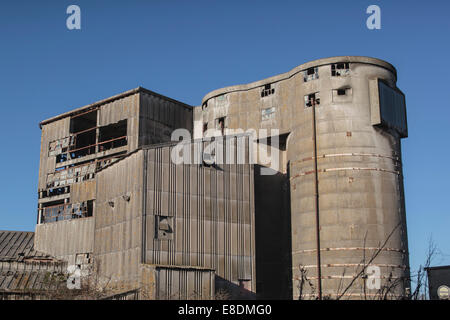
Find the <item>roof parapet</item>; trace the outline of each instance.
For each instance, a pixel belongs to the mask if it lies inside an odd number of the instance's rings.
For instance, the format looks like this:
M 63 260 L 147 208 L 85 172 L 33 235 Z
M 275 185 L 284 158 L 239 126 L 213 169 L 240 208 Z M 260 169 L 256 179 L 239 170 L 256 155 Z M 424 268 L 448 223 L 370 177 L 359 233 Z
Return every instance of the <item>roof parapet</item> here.
M 142 92 L 159 97 L 163 99 L 171 101 L 179 104 L 187 108 L 193 109 L 193 107 L 185 103 L 179 101 L 157 93 L 147 89 L 139 86 L 140 87 L 135 88 L 113 96 L 93 103 L 70 111 L 61 114 L 48 119 L 44 120 L 39 123 L 39 128 L 42 129 L 42 126 L 47 124 L 61 119 L 67 117 L 83 112 L 114 101 L 134 94 Z

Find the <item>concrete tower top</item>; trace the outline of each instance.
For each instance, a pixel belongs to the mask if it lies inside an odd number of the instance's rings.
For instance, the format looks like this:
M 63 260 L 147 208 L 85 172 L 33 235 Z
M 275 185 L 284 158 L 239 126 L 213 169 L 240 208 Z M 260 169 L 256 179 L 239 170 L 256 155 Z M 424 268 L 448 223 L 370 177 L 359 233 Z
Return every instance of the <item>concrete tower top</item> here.
M 317 67 L 330 64 L 344 62 L 369 64 L 382 67 L 392 72 L 397 79 L 397 72 L 394 66 L 383 60 L 371 57 L 357 56 L 338 56 L 334 57 L 324 58 L 311 61 L 300 65 L 287 72 L 261 80 L 246 84 L 230 86 L 218 89 L 215 90 L 206 94 L 202 100 L 202 104 L 213 97 L 232 92 L 248 90 L 268 84 L 280 81 L 287 79 L 300 72 L 313 67 Z

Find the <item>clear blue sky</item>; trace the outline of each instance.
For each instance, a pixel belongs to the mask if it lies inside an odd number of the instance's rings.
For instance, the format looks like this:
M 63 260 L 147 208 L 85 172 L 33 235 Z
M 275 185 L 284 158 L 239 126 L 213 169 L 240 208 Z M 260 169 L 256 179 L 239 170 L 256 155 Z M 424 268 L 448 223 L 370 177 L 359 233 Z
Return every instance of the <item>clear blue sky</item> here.
M 1 106 L 0 211 L 0 229 L 33 230 L 36 218 L 40 138 L 39 121 L 138 86 L 144 87 L 193 105 L 199 105 L 203 96 L 210 91 L 225 86 L 254 81 L 284 72 L 307 61 L 329 56 L 346 55 L 371 56 L 387 60 L 398 69 L 398 86 L 405 92 L 407 99 L 409 138 L 403 140 L 403 157 L 410 256 L 412 270 L 424 261 L 428 239 L 431 235 L 442 252 L 450 254 L 450 187 L 450 130 L 450 54 L 450 2 L 445 0 L 411 1 L 346 0 L 334 1 L 231 1 L 158 0 L 148 1 L 81 1 L 16 1 L 0 1 L 0 102 Z M 82 31 L 69 31 L 66 27 L 66 9 L 71 3 L 81 6 Z M 366 8 L 371 4 L 378 4 L 382 11 L 382 30 L 366 29 Z M 436 262 L 442 264 L 450 264 L 448 255 Z

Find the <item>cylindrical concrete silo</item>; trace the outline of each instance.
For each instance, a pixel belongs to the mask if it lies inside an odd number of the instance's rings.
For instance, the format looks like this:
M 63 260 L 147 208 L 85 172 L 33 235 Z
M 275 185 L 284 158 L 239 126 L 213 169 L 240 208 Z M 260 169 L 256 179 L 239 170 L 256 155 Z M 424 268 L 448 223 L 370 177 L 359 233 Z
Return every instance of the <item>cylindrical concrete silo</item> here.
M 406 121 L 403 96 L 396 87 L 396 72 L 394 67 L 381 60 L 362 57 L 340 57 L 313 61 L 305 72 L 299 93 L 304 96 L 305 104 L 294 116 L 297 120 L 291 131 L 287 144 L 291 198 L 293 298 L 317 298 L 320 292 L 323 298 L 360 299 L 404 297 L 408 286 L 409 267 L 404 201 L 400 139 L 406 135 Z M 317 280 L 321 273 L 321 282 Z
M 318 298 L 320 282 L 322 298 L 355 298 L 405 297 L 409 284 L 409 270 L 400 140 L 407 135 L 404 95 L 396 87 L 396 69 L 390 64 L 378 59 L 363 57 L 345 56 L 317 60 L 303 64 L 285 73 L 251 83 L 219 89 L 207 94 L 195 114 L 194 137 L 201 137 L 206 129 L 215 128 L 226 134 L 228 129 L 241 129 L 245 130 L 276 129 L 282 143 L 278 176 L 289 179 L 290 200 L 284 203 L 286 197 L 268 192 L 262 196 L 273 202 L 271 206 L 261 205 L 255 214 L 262 219 L 259 230 L 264 237 L 263 241 L 255 239 L 265 265 L 273 265 L 275 261 L 283 261 L 285 269 L 280 268 L 279 273 L 292 268 L 289 284 L 294 299 Z M 286 263 L 279 258 L 284 252 L 277 255 L 266 249 L 265 242 L 286 243 L 293 244 L 286 251 L 289 258 Z M 283 208 L 290 212 L 291 232 L 270 222 L 284 219 Z M 272 282 L 274 272 L 257 263 L 257 270 L 264 270 L 258 282 Z M 321 272 L 321 282 L 317 277 Z

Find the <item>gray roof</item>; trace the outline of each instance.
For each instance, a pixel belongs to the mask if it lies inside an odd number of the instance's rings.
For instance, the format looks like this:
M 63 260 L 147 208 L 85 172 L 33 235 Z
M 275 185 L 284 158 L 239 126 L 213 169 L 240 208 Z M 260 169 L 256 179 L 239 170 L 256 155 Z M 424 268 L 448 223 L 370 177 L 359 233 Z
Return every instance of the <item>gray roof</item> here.
M 32 252 L 34 248 L 34 232 L 8 231 L 0 231 L 0 261 L 23 261 L 24 257 Z
M 26 261 L 31 258 L 35 259 L 50 260 L 55 260 L 50 256 L 45 254 L 34 250 L 34 232 L 22 231 L 4 231 L 0 230 L 0 262 L 22 262 Z
M 51 280 L 58 276 L 61 273 L 54 271 L 47 271 L 43 270 L 33 271 L 13 271 L 10 270 L 6 271 L 0 271 L 0 292 L 9 292 L 34 291 L 47 290 L 56 288 L 55 282 Z
M 14 231 L 4 231 L 0 230 L 0 292 L 19 292 L 23 290 L 31 291 L 47 289 L 53 285 L 52 276 L 56 276 L 64 270 L 65 266 L 63 261 L 58 260 L 51 256 L 34 250 L 34 232 Z
M 141 92 L 149 94 L 160 98 L 166 100 L 176 103 L 187 108 L 192 109 L 192 106 L 182 102 L 157 93 L 142 87 L 138 87 L 127 91 L 113 96 L 96 102 L 73 110 L 66 112 L 48 119 L 44 120 L 39 123 L 39 127 L 42 128 L 42 126 L 54 121 L 82 112 L 86 111 L 90 109 L 95 108 L 101 105 L 106 104 L 125 97 Z

